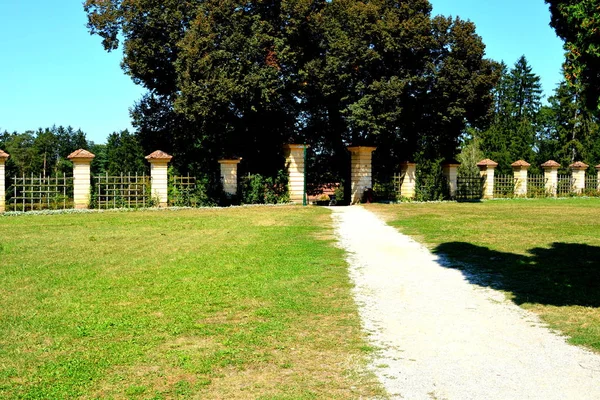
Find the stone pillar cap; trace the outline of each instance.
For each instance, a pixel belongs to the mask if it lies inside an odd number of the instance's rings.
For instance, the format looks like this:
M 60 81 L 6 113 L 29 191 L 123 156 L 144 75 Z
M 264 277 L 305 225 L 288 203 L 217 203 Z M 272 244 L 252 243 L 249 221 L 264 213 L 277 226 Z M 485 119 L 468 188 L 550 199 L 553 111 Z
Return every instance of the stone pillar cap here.
M 144 158 L 151 162 L 166 162 L 170 161 L 173 157 L 170 155 L 160 150 L 157 150 Z
M 402 161 L 404 162 L 400 162 L 400 166 L 412 166 L 416 165 L 416 163 L 407 161 Z
M 223 164 L 238 164 L 240 163 L 242 159 L 241 157 L 236 157 L 238 158 L 224 159 L 220 159 L 219 158 L 218 163 Z
M 355 150 L 359 151 L 363 149 L 367 151 L 374 151 L 378 148 L 377 147 L 371 146 L 349 146 L 346 148 L 350 151 L 355 151 Z
M 559 168 L 561 165 L 557 162 L 553 160 L 548 160 L 548 161 L 542 164 L 541 163 L 541 167 L 546 168 Z
M 308 148 L 311 146 L 307 144 L 287 144 L 283 146 L 285 147 L 283 148 L 290 149 L 304 149 L 305 147 Z
M 595 167 L 595 168 L 600 171 L 600 164 Z
M 570 169 L 571 168 L 575 170 L 584 170 L 588 168 L 589 166 L 586 164 L 580 161 L 579 161 L 570 165 Z
M 497 167 L 498 165 L 498 163 L 490 159 L 485 159 L 483 160 L 482 160 L 478 163 L 477 164 L 478 167 Z
M 10 156 L 9 154 L 0 149 L 0 160 L 5 160 L 9 158 Z
M 519 160 L 511 164 L 511 167 L 530 167 L 531 164 L 523 160 Z
M 86 150 L 82 149 L 78 149 L 70 154 L 67 158 L 70 160 L 78 160 L 76 159 L 83 160 L 90 160 L 95 158 L 94 154 Z

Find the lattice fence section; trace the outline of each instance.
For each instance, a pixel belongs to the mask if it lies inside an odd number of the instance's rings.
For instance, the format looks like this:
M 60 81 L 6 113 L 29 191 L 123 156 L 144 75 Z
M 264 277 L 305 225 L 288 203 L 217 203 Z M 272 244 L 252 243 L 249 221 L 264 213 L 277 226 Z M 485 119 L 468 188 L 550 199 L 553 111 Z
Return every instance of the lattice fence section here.
M 396 198 L 398 198 L 402 195 L 401 192 L 401 188 L 406 175 L 405 173 L 394 173 L 392 182 L 394 190 L 396 194 Z
M 64 174 L 61 176 L 46 177 L 42 176 L 29 176 L 13 177 L 11 184 L 7 191 L 7 209 L 10 211 L 24 211 L 45 210 L 66 209 L 73 208 L 73 178 Z
M 543 197 L 547 197 L 548 194 L 546 189 L 546 185 L 547 179 L 541 174 L 539 175 L 529 175 L 527 183 L 527 196 L 531 198 Z
M 557 194 L 558 197 L 563 197 L 568 196 L 575 192 L 575 179 L 570 175 L 558 175 Z
M 169 186 L 168 201 L 170 206 L 182 206 L 193 207 L 197 206 L 198 201 L 196 193 L 197 185 L 196 177 L 188 176 L 169 176 Z
M 496 175 L 494 178 L 494 198 L 510 198 L 514 197 L 516 184 L 517 181 L 513 175 Z
M 486 177 L 485 175 L 482 176 L 478 174 L 471 175 L 459 174 L 457 177 L 457 182 L 456 199 L 459 201 L 480 200 L 483 196 L 483 190 L 484 184 Z
M 600 195 L 600 186 L 598 180 L 598 176 L 596 175 L 592 175 L 588 174 L 586 175 L 585 188 L 585 194 L 587 195 L 596 196 Z
M 110 175 L 96 176 L 93 179 L 93 191 L 91 204 L 92 208 L 102 209 L 121 208 L 138 208 L 149 207 L 153 205 L 151 197 L 151 181 L 149 176 L 140 175 L 123 174 L 119 176 L 108 176 Z

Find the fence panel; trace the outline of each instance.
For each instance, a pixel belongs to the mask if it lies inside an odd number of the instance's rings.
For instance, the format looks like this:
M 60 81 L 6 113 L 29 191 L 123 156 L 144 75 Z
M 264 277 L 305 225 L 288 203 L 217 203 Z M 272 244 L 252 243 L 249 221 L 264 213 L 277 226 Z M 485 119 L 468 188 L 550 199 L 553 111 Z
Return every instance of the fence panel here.
M 571 195 L 575 192 L 575 179 L 570 175 L 558 175 L 557 194 L 558 197 L 563 197 Z
M 494 198 L 510 198 L 514 197 L 517 180 L 513 175 L 496 175 L 494 178 Z
M 11 184 L 6 193 L 7 197 L 7 211 L 29 211 L 46 210 L 69 209 L 74 207 L 73 196 L 73 178 L 64 174 L 53 176 L 29 176 L 13 177 Z
M 168 201 L 169 206 L 188 207 L 194 207 L 198 206 L 198 201 L 196 193 L 197 185 L 197 181 L 195 176 L 193 177 L 188 175 L 186 176 L 169 176 Z
M 485 175 L 481 176 L 478 174 L 469 175 L 465 174 L 459 174 L 457 177 L 457 182 L 456 199 L 459 201 L 467 201 L 480 200 L 483 196 L 483 192 L 484 184 L 486 177 Z
M 532 198 L 547 197 L 549 194 L 546 189 L 546 184 L 547 180 L 544 175 L 529 175 L 527 183 L 527 197 Z
M 150 177 L 145 175 L 139 175 L 123 174 L 119 176 L 109 176 L 108 174 L 101 176 L 94 176 L 93 181 L 91 208 L 103 209 L 118 208 L 136 208 L 149 207 L 153 205 L 151 194 Z
M 585 189 L 585 194 L 589 195 L 596 196 L 600 194 L 600 187 L 597 176 L 588 174 L 587 176 L 586 174 Z

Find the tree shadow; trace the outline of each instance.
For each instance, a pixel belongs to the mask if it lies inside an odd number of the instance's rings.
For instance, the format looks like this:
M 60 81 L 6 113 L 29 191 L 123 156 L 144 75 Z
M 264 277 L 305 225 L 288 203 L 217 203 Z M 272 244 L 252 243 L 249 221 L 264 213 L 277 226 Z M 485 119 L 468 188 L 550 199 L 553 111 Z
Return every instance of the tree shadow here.
M 434 249 L 434 253 L 439 256 L 443 266 L 460 269 L 470 282 L 479 285 L 512 292 L 514 302 L 518 304 L 527 303 L 535 303 L 558 306 L 575 305 L 593 307 L 600 307 L 600 247 L 571 243 L 553 243 L 550 248 L 534 248 L 528 251 L 528 255 L 524 255 L 501 252 L 484 247 L 462 242 L 451 242 L 441 244 Z

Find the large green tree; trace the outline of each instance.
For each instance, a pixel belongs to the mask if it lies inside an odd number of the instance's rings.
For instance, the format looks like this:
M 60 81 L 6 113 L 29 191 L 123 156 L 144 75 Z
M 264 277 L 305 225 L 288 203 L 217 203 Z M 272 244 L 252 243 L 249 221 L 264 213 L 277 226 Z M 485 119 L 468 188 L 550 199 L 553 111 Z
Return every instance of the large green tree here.
M 345 146 L 352 144 L 375 144 L 385 149 L 377 162 L 392 167 L 400 161 L 422 155 L 437 158 L 450 158 L 457 152 L 458 138 L 467 125 L 478 125 L 487 115 L 492 99 L 490 92 L 497 76 L 494 63 L 484 59 L 484 46 L 471 21 L 431 16 L 431 4 L 426 0 L 332 0 L 242 1 L 238 0 L 166 1 L 134 0 L 87 0 L 84 6 L 88 15 L 90 32 L 101 36 L 106 50 L 115 50 L 123 38 L 123 68 L 134 80 L 149 90 L 133 109 L 134 123 L 146 152 L 159 148 L 174 153 L 180 171 L 215 169 L 218 157 L 236 155 L 244 157 L 246 168 L 265 174 L 281 164 L 281 145 L 289 140 L 311 143 L 314 157 L 327 158 L 326 164 L 347 165 Z M 343 166 L 337 175 L 343 179 L 348 171 Z
M 600 27 L 600 6 L 597 0 L 544 0 L 549 4 L 552 17 L 551 25 L 565 42 L 565 46 L 567 60 L 565 64 L 565 77 L 570 84 L 578 86 L 587 108 L 596 113 L 600 112 L 600 41 L 599 37 Z
M 582 161 L 590 165 L 591 169 L 600 162 L 600 128 L 597 117 L 587 109 L 581 95 L 575 86 L 563 81 L 556 90 L 553 96 L 549 98 L 549 105 L 542 108 L 542 128 L 538 140 L 539 157 L 537 161 L 542 162 L 551 159 L 557 161 L 566 169 L 570 164 L 576 161 Z
M 534 73 L 524 55 L 518 59 L 513 68 L 509 70 L 506 65 L 502 65 L 502 75 L 494 91 L 494 110 L 493 121 L 489 128 L 479 134 L 481 149 L 487 157 L 491 158 L 499 163 L 498 172 L 508 174 L 511 170 L 510 164 L 515 161 L 523 159 L 533 164 L 536 162 L 535 151 L 536 136 L 539 128 L 542 93 L 540 77 Z M 533 170 L 538 167 L 534 165 Z

